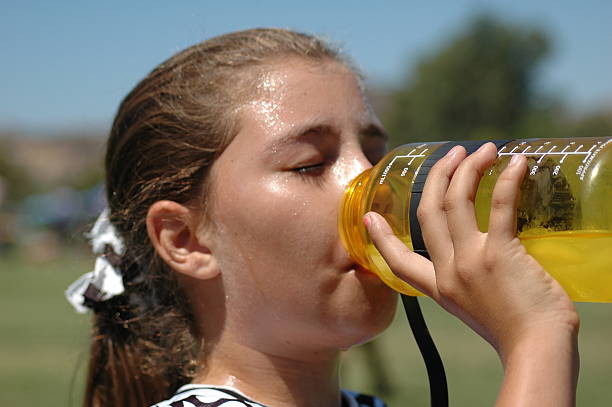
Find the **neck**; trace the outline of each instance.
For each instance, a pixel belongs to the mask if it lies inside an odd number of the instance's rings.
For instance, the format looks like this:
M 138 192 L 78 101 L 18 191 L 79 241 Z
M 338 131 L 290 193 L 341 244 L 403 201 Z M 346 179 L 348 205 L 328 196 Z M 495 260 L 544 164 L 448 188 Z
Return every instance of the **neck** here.
M 338 351 L 325 352 L 305 351 L 298 357 L 263 352 L 245 344 L 233 342 L 230 346 L 218 342 L 210 350 L 203 352 L 199 365 L 203 367 L 194 379 L 193 383 L 230 386 L 238 390 L 248 397 L 262 404 L 283 407 L 288 406 L 311 407 L 337 407 L 341 406 L 338 369 Z

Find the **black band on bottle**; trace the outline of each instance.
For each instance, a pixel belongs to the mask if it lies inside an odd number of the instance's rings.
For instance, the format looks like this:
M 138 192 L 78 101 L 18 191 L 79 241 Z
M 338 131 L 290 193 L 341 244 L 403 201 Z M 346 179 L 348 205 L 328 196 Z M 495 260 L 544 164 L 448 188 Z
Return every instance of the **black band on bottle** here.
M 413 247 L 413 251 L 424 256 L 424 257 L 429 258 L 422 236 L 420 225 L 416 215 L 425 183 L 425 181 L 431 169 L 436 162 L 443 157 L 455 146 L 460 145 L 466 148 L 468 154 L 475 152 L 481 146 L 490 141 L 481 140 L 477 141 L 470 141 L 448 142 L 442 145 L 431 154 L 421 165 L 415 178 L 410 199 L 410 212 L 408 217 L 410 224 L 411 239 Z M 498 149 L 512 140 L 497 140 L 493 142 Z

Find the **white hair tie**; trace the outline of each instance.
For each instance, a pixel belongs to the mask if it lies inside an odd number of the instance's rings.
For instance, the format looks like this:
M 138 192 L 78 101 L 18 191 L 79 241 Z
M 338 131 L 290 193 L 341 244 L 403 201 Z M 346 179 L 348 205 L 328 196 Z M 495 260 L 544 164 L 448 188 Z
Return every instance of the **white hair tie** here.
M 111 263 L 105 254 L 108 245 L 116 255 L 121 256 L 125 253 L 125 246 L 109 219 L 109 209 L 105 208 L 99 216 L 90 232 L 86 234 L 90 241 L 93 251 L 97 256 L 94 270 L 83 275 L 69 286 L 65 292 L 66 297 L 78 313 L 86 313 L 91 309 L 89 304 L 104 301 L 123 293 L 125 290 L 121 273 Z

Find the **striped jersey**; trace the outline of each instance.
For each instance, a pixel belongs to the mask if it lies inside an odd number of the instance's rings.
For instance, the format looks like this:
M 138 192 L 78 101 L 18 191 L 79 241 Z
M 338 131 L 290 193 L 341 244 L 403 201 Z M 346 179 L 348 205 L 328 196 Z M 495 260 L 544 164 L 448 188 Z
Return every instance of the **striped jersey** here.
M 231 387 L 189 384 L 181 387 L 173 397 L 165 401 L 156 404 L 151 407 L 268 407 L 250 399 Z M 386 407 L 386 404 L 379 399 L 372 396 L 345 390 L 342 390 L 342 407 Z

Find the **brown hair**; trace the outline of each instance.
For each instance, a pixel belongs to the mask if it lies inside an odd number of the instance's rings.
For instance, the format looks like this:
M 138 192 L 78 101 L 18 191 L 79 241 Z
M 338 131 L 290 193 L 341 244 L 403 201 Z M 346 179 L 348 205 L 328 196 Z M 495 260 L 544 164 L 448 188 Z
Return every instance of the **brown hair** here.
M 281 29 L 254 29 L 220 36 L 190 47 L 162 63 L 138 84 L 123 100 L 114 121 L 108 142 L 106 158 L 106 188 L 111 220 L 125 242 L 127 252 L 120 258 L 115 259 L 122 273 L 126 292 L 109 300 L 93 305 L 95 313 L 91 354 L 84 406 L 146 406 L 167 398 L 180 386 L 190 381 L 195 369 L 196 348 L 199 342 L 189 305 L 173 274 L 157 256 L 148 238 L 146 227 L 147 210 L 155 202 L 166 198 L 180 203 L 206 202 L 207 175 L 212 164 L 238 131 L 235 107 L 254 92 L 252 82 L 257 74 L 255 67 L 262 67 L 282 56 L 294 56 L 314 61 L 332 60 L 350 66 L 346 60 L 320 40 L 311 36 Z

